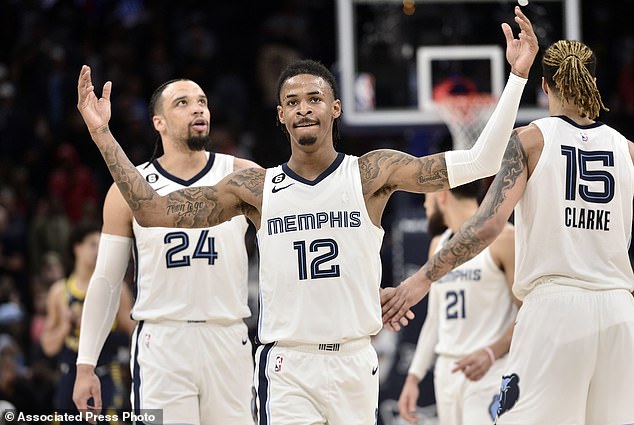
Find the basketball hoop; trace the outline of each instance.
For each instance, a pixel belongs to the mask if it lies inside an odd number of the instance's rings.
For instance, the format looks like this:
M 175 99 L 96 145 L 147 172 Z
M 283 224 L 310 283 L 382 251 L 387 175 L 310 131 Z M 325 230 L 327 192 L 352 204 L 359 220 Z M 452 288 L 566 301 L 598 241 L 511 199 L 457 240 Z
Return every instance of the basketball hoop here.
M 496 99 L 493 95 L 484 93 L 472 93 L 454 94 L 446 93 L 445 95 L 434 100 L 434 106 L 449 129 L 453 139 L 453 150 L 468 149 L 473 145 L 483 129 L 487 121 L 494 109 L 496 104 Z

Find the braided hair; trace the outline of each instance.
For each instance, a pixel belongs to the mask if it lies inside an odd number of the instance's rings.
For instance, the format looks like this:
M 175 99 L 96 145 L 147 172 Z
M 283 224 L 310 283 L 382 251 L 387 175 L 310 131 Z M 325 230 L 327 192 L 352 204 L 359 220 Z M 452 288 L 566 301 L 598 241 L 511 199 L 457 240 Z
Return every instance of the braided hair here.
M 164 91 L 169 85 L 175 82 L 182 81 L 191 81 L 188 79 L 181 78 L 170 80 L 160 85 L 153 93 L 149 102 L 148 109 L 151 122 L 154 115 L 158 114 L 158 102 Z M 164 154 L 164 148 L 163 150 L 162 140 L 159 134 L 157 132 L 156 139 L 154 149 L 151 157 L 146 166 L 146 167 L 150 165 L 153 161 Z
M 338 88 L 334 75 L 322 63 L 312 60 L 299 60 L 287 66 L 280 76 L 277 89 L 277 98 L 279 103 L 280 94 L 282 87 L 287 80 L 298 75 L 305 74 L 316 76 L 321 78 L 327 82 L 333 93 L 334 99 L 339 99 Z M 334 145 L 340 139 L 339 124 L 340 116 L 334 119 L 332 133 Z M 283 133 L 290 139 L 290 135 L 285 126 L 276 119 L 276 125 L 280 127 Z
M 603 103 L 595 80 L 597 59 L 592 50 L 582 42 L 570 40 L 560 40 L 551 45 L 545 52 L 542 61 L 543 75 L 550 89 L 555 89 L 562 98 L 575 105 L 580 116 L 592 119 L 596 118 L 601 110 L 610 111 Z

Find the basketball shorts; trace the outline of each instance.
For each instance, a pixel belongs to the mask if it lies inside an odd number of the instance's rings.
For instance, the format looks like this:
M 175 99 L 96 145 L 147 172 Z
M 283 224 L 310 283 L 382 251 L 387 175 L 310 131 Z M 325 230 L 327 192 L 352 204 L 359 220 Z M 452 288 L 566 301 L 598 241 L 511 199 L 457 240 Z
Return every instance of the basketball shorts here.
M 253 367 L 252 350 L 246 325 L 242 321 L 229 325 L 172 321 L 150 322 L 144 321 L 137 325 L 132 340 L 131 369 L 133 381 L 131 396 L 132 407 L 137 415 L 141 409 L 163 409 L 163 424 L 224 425 L 253 425 L 251 409 Z
M 282 343 L 272 343 L 258 347 L 256 354 L 256 372 L 254 378 L 257 397 L 256 404 L 259 425 L 314 425 L 318 424 L 339 425 L 371 425 L 376 423 L 378 410 L 378 358 L 369 337 L 340 344 L 324 344 L 306 345 Z
M 497 360 L 483 377 L 476 381 L 468 380 L 463 372 L 451 372 L 458 357 L 438 356 L 434 370 L 434 384 L 437 412 L 440 425 L 492 425 L 496 416 L 498 405 L 500 380 L 506 366 L 506 356 Z
M 549 279 L 527 295 L 518 314 L 507 365 L 501 386 L 500 415 L 496 423 L 500 425 L 548 424 L 553 425 L 620 425 L 634 423 L 634 405 L 632 391 L 634 380 L 634 299 L 630 293 L 624 290 L 595 291 L 555 284 L 553 279 Z

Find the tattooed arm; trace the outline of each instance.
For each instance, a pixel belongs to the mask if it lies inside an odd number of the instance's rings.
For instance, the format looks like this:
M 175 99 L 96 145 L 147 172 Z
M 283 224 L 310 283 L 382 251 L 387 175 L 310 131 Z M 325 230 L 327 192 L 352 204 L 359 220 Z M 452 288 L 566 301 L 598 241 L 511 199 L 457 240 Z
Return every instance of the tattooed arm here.
M 543 140 L 538 129 L 532 125 L 514 130 L 504 156 L 501 169 L 495 178 L 476 214 L 464 223 L 460 230 L 418 271 L 407 279 L 392 292 L 390 298 L 384 297 L 383 308 L 383 322 L 390 322 L 400 317 L 404 311 L 421 300 L 428 291 L 432 281 L 436 281 L 454 268 L 474 257 L 493 241 L 502 230 L 525 189 L 531 171 L 539 158 L 543 144 Z
M 99 149 L 114 180 L 137 221 L 143 226 L 178 227 L 209 227 L 225 221 L 237 215 L 244 214 L 259 227 L 259 213 L 264 173 L 264 169 L 250 168 L 241 169 L 226 177 L 215 186 L 190 188 L 179 190 L 162 197 L 155 192 L 129 160 L 111 133 L 108 124 L 111 116 L 110 97 L 112 82 L 107 82 L 104 86 L 101 99 L 95 95 L 88 66 L 83 66 L 78 81 L 78 108 L 87 126 L 93 140 Z
M 402 190 L 416 193 L 431 192 L 450 188 L 447 176 L 444 154 L 436 154 L 419 158 L 399 151 L 385 149 L 369 152 L 359 158 L 359 166 L 364 195 L 369 213 L 374 224 L 379 227 L 383 210 L 391 194 L 398 190 Z

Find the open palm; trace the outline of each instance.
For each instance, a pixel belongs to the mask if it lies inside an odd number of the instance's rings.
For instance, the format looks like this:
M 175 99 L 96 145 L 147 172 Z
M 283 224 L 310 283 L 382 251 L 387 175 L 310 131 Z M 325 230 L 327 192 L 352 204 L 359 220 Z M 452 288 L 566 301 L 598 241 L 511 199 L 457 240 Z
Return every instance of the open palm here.
M 111 109 L 110 96 L 112 84 L 109 80 L 104 85 L 101 98 L 97 98 L 91 78 L 91 71 L 89 66 L 84 65 L 81 70 L 78 81 L 78 102 L 77 107 L 90 132 L 97 132 L 107 127 L 111 116 Z
M 511 66 L 513 72 L 522 77 L 527 78 L 532 64 L 539 49 L 538 41 L 530 21 L 522 12 L 520 8 L 516 6 L 515 11 L 515 20 L 518 24 L 520 28 L 520 32 L 518 38 L 514 38 L 511 27 L 505 23 L 501 24 L 506 40 L 507 47 L 506 50 L 506 59 Z

